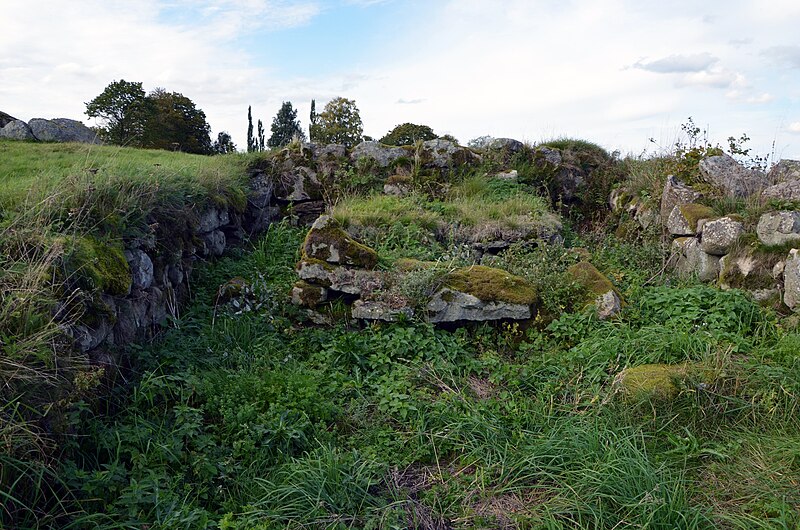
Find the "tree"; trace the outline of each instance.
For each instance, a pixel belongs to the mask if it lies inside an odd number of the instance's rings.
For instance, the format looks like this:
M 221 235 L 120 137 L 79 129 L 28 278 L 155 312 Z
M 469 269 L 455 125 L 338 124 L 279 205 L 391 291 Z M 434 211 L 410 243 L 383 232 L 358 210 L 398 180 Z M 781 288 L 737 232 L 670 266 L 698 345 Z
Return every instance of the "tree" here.
M 253 124 L 252 117 L 251 106 L 248 106 L 248 119 L 247 142 L 247 152 L 251 152 L 255 151 L 255 140 L 253 134 Z
M 145 125 L 143 146 L 152 148 L 176 150 L 197 154 L 212 154 L 212 143 L 210 137 L 210 127 L 206 121 L 205 113 L 196 107 L 193 101 L 178 92 L 168 92 L 162 88 L 157 88 L 148 95 L 151 110 Z
M 297 110 L 293 108 L 291 102 L 283 102 L 277 114 L 273 119 L 271 127 L 271 135 L 267 143 L 270 148 L 282 147 L 290 143 L 295 136 L 305 141 L 305 136 L 297 116 Z
M 313 142 L 317 139 L 318 120 L 318 116 L 315 109 L 315 100 L 312 98 L 310 114 L 309 136 L 309 140 Z
M 257 151 L 265 151 L 265 133 L 262 121 L 259 118 L 258 122 L 257 135 Z
M 425 141 L 435 139 L 438 137 L 429 126 L 423 125 L 418 125 L 410 123 L 405 123 L 397 126 L 378 141 L 383 144 L 397 146 L 412 145 L 419 141 Z
M 232 138 L 228 132 L 224 131 L 218 133 L 218 136 L 212 147 L 212 151 L 216 154 L 224 154 L 236 152 L 236 146 L 232 140 Z
M 322 143 L 338 143 L 350 148 L 362 141 L 363 127 L 359 112 L 354 100 L 338 97 L 326 104 L 323 112 L 319 115 L 318 128 L 315 139 Z
M 86 113 L 89 117 L 102 119 L 102 135 L 105 140 L 114 144 L 140 146 L 146 122 L 150 113 L 148 100 L 140 82 L 128 82 L 123 79 L 111 83 L 104 89 L 102 93 L 86 104 Z

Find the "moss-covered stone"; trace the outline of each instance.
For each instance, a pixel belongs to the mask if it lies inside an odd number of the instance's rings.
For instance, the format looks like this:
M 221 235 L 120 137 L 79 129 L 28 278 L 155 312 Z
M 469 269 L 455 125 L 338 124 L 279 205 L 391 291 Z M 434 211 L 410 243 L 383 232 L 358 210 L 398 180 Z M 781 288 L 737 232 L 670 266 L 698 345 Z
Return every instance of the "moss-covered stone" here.
M 400 258 L 394 262 L 394 268 L 399 271 L 406 272 L 431 269 L 436 266 L 438 262 L 428 261 L 423 261 L 411 258 Z
M 705 205 L 694 203 L 680 205 L 679 208 L 681 213 L 688 223 L 689 227 L 692 231 L 696 231 L 698 221 L 702 219 L 711 219 L 716 217 L 713 209 Z
M 351 266 L 368 269 L 374 268 L 378 260 L 377 253 L 372 249 L 355 240 L 343 230 L 336 220 L 323 214 L 314 224 L 305 239 L 302 247 L 303 259 L 316 259 L 335 264 Z
M 294 284 L 291 293 L 292 302 L 296 305 L 306 306 L 304 307 L 314 308 L 321 303 L 327 301 L 328 290 L 323 287 L 311 284 L 305 281 L 301 280 Z
M 608 278 L 604 275 L 593 265 L 585 260 L 568 268 L 567 272 L 576 282 L 586 289 L 592 300 L 598 296 L 615 290 L 614 286 Z
M 113 295 L 125 295 L 130 291 L 132 279 L 129 265 L 124 255 L 122 245 L 115 242 L 104 242 L 92 237 L 80 237 L 66 236 L 59 239 L 55 242 L 63 247 L 63 266 L 67 279 L 76 282 L 78 286 L 88 290 L 96 290 Z
M 736 249 L 721 260 L 721 269 L 719 279 L 720 285 L 747 290 L 759 290 L 775 288 L 779 280 L 774 276 L 773 271 L 776 264 L 785 259 L 787 251 L 783 248 L 773 249 L 756 245 L 758 246 L 743 246 Z
M 247 281 L 241 277 L 235 277 L 225 283 L 218 288 L 215 299 L 215 304 L 227 304 L 232 300 L 240 297 L 245 294 L 248 287 Z
M 444 285 L 454 290 L 470 294 L 483 301 L 494 301 L 525 305 L 532 305 L 538 301 L 538 293 L 535 287 L 522 278 L 500 269 L 478 265 L 459 269 L 448 274 L 444 279 Z
M 617 375 L 614 382 L 615 387 L 626 399 L 637 400 L 668 400 L 677 396 L 683 388 L 712 383 L 713 377 L 709 370 L 697 365 L 686 363 L 678 365 L 658 364 L 650 364 L 633 367 L 624 370 Z

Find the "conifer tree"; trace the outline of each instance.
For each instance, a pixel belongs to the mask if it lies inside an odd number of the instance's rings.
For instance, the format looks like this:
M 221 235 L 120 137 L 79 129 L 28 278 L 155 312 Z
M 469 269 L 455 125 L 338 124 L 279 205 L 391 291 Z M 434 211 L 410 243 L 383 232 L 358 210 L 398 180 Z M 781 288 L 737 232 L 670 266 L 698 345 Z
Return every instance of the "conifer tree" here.
M 248 119 L 247 142 L 247 152 L 252 152 L 256 150 L 255 147 L 256 146 L 255 141 L 253 134 L 253 124 L 252 117 L 251 106 L 248 106 Z
M 259 118 L 258 123 L 258 127 L 257 132 L 258 136 L 257 151 L 265 151 L 265 133 L 262 122 Z
M 272 134 L 267 143 L 268 146 L 273 148 L 278 147 L 282 147 L 290 143 L 295 136 L 301 140 L 305 140 L 305 135 L 297 118 L 297 110 L 293 108 L 291 102 L 283 102 L 281 107 L 273 120 L 271 127 Z

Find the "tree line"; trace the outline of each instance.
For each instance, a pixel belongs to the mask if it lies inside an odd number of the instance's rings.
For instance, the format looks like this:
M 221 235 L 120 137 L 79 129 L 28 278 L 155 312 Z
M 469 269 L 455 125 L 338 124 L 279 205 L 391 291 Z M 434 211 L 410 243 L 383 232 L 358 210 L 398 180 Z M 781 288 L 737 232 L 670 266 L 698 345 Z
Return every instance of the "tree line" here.
M 229 132 L 223 131 L 218 134 L 216 141 L 212 142 L 205 114 L 192 100 L 182 94 L 158 88 L 146 94 L 141 82 L 128 82 L 123 79 L 109 84 L 102 93 L 86 104 L 86 115 L 101 120 L 99 135 L 107 143 L 137 147 L 173 150 L 199 154 L 222 154 L 237 151 Z M 322 112 L 317 113 L 315 99 L 311 103 L 308 141 L 325 144 L 341 144 L 349 148 L 371 138 L 363 134 L 363 124 L 355 100 L 337 97 L 327 103 Z M 307 138 L 291 102 L 283 102 L 272 121 L 269 139 L 260 118 L 254 128 L 252 108 L 248 106 L 247 151 L 251 152 L 283 147 L 294 141 L 305 142 Z M 456 141 L 451 135 L 437 136 L 429 126 L 405 123 L 395 127 L 378 141 L 387 145 L 411 145 L 416 142 L 440 138 Z

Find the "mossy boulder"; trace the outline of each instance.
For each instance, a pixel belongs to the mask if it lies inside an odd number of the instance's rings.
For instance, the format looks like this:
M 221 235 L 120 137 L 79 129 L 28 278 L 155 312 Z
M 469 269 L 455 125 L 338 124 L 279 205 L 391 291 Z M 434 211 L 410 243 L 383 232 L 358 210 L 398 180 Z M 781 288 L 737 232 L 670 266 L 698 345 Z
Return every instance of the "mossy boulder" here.
M 614 383 L 616 390 L 626 399 L 635 401 L 650 400 L 669 400 L 675 398 L 682 389 L 696 387 L 709 384 L 713 378 L 708 370 L 696 365 L 684 363 L 679 365 L 657 364 L 648 364 L 625 369 L 616 376 Z
M 748 246 L 737 249 L 732 253 L 725 256 L 720 260 L 720 273 L 719 278 L 721 286 L 752 290 L 773 289 L 779 284 L 780 275 L 775 274 L 775 267 L 786 258 L 786 249 L 781 248 L 771 251 L 765 248 L 756 246 Z
M 572 279 L 578 284 L 585 289 L 586 295 L 585 304 L 594 304 L 598 311 L 598 316 L 602 319 L 608 318 L 616 314 L 620 311 L 622 302 L 612 282 L 592 264 L 586 261 L 582 261 L 568 268 L 567 272 Z
M 358 242 L 345 232 L 334 218 L 323 214 L 315 221 L 306 237 L 302 247 L 303 258 L 318 260 L 337 265 L 344 265 L 361 268 L 370 269 L 374 268 L 378 260 L 377 253 L 372 249 Z
M 470 294 L 483 301 L 496 302 L 504 302 L 522 305 L 534 305 L 538 299 L 538 293 L 535 287 L 526 280 L 504 270 L 480 265 L 475 265 L 456 270 L 446 275 L 443 282 L 445 286 L 457 291 Z
M 87 290 L 95 290 L 122 297 L 130 292 L 132 282 L 131 271 L 123 251 L 122 245 L 116 242 L 101 241 L 93 237 L 78 237 L 69 236 L 58 239 L 55 243 L 63 247 L 63 269 L 68 281 L 73 281 L 80 287 Z

